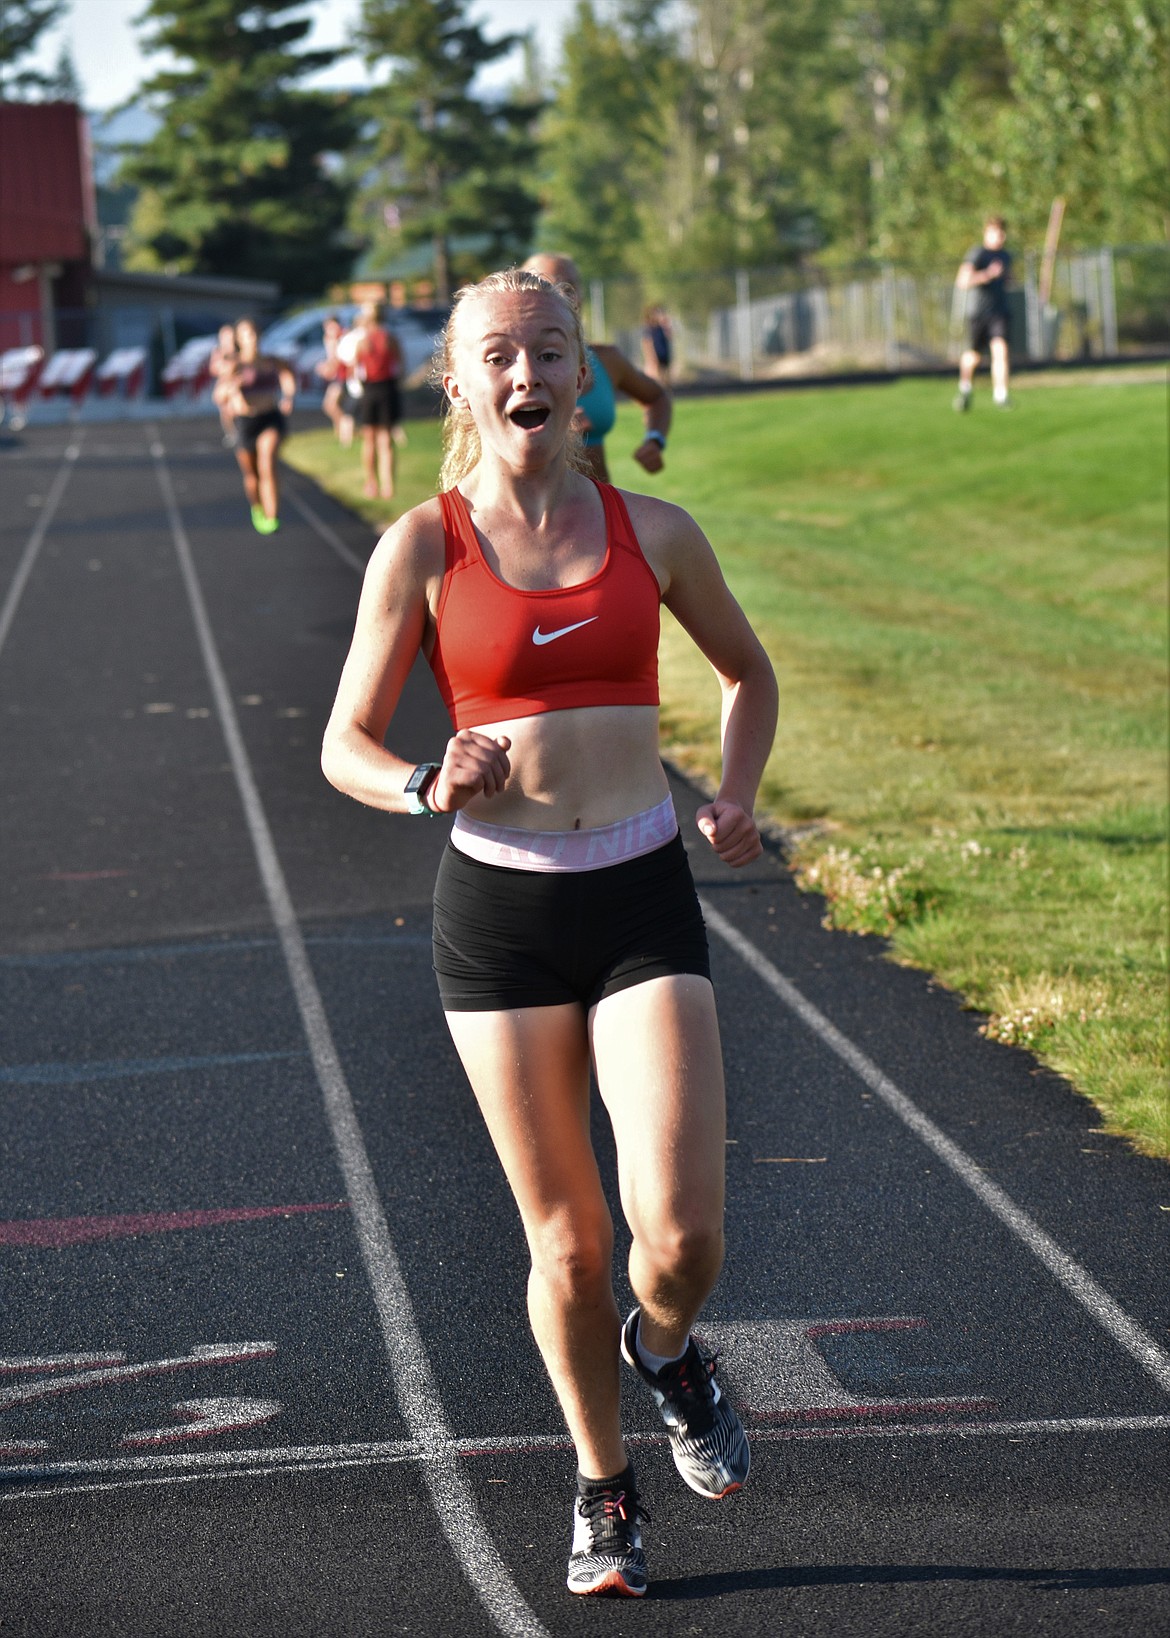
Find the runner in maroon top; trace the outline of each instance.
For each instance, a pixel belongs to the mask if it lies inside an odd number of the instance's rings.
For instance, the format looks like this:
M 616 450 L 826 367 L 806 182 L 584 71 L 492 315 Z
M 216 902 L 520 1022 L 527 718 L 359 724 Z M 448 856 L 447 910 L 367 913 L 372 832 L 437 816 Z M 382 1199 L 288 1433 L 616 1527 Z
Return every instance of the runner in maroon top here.
M 226 406 L 233 415 L 237 439 L 236 452 L 255 529 L 261 534 L 273 534 L 279 527 L 279 490 L 277 451 L 285 432 L 296 391 L 296 377 L 284 358 L 260 354 L 258 328 L 252 319 L 243 319 L 236 326 L 237 357 L 232 370 L 224 376 Z

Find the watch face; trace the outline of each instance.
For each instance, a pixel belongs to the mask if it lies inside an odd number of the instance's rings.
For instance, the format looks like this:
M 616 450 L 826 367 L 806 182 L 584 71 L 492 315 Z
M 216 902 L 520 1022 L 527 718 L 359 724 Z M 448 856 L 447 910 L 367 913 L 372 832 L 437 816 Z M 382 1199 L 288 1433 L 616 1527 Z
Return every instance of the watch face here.
M 414 769 L 404 788 L 406 794 L 415 794 L 427 786 L 439 770 L 438 765 L 428 764 L 421 764 Z

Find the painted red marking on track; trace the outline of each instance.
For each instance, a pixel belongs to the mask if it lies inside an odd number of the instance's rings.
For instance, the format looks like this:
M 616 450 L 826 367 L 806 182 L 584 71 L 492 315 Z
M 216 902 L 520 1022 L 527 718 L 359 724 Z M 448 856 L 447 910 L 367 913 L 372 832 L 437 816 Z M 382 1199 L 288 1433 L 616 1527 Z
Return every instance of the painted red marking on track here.
M 348 1201 L 326 1203 L 298 1204 L 251 1208 L 230 1208 L 176 1212 L 20 1220 L 0 1222 L 0 1244 L 48 1248 L 57 1248 L 94 1241 L 213 1226 L 228 1223 L 346 1209 Z
M 54 872 L 42 875 L 39 879 L 49 881 L 76 882 L 117 878 L 128 876 L 131 872 L 126 869 L 107 869 L 85 872 Z

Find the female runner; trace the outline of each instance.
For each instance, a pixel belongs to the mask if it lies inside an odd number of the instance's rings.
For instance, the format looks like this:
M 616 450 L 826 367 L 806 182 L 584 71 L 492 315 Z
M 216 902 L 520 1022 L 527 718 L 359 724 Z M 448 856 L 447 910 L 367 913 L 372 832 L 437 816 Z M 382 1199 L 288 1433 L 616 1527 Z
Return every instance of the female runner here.
M 315 366 L 315 373 L 327 383 L 322 400 L 322 410 L 330 421 L 339 443 L 347 448 L 353 441 L 353 417 L 345 403 L 346 395 L 345 387 L 351 366 L 342 360 L 339 354 L 339 347 L 345 332 L 341 321 L 335 316 L 329 316 L 323 323 L 324 356 Z
M 286 428 L 286 416 L 291 412 L 296 389 L 295 373 L 283 358 L 260 355 L 258 329 L 251 319 L 242 319 L 236 324 L 237 360 L 232 373 L 224 378 L 228 388 L 226 402 L 234 417 L 238 443 L 236 452 L 255 529 L 262 534 L 272 534 L 279 528 L 279 493 L 276 455 Z
M 719 1498 L 743 1485 L 750 1461 L 745 1433 L 689 1332 L 723 1260 L 724 1080 L 703 923 L 658 750 L 657 646 L 660 602 L 672 611 L 712 664 L 723 692 L 723 777 L 716 797 L 698 809 L 697 828 L 727 865 L 746 865 L 762 852 L 751 810 L 776 725 L 774 674 L 700 529 L 679 507 L 600 484 L 582 472 L 570 424 L 586 369 L 580 319 L 568 289 L 516 268 L 459 291 L 446 332 L 441 375 L 449 406 L 441 495 L 404 515 L 381 539 L 367 571 L 354 637 L 324 741 L 322 767 L 336 788 L 387 812 L 456 816 L 435 890 L 433 957 L 448 1025 L 519 1208 L 530 1251 L 529 1319 L 577 1450 L 578 1474 L 568 1584 L 573 1593 L 642 1595 L 647 1584 L 637 1492 L 619 1421 L 619 1353 L 648 1384 L 666 1423 L 678 1472 L 700 1495 Z M 382 744 L 418 650 L 430 662 L 456 729 L 437 761 L 415 767 Z M 622 1326 L 612 1287 L 613 1229 L 589 1135 L 590 1064 L 616 1134 L 622 1207 L 633 1235 L 628 1274 L 638 1303 Z
M 234 324 L 224 324 L 218 329 L 216 345 L 209 358 L 208 368 L 215 384 L 212 391 L 212 399 L 218 410 L 224 447 L 234 448 L 237 442 L 234 421 L 227 403 L 231 395 L 231 378 L 237 363 L 237 350 Z

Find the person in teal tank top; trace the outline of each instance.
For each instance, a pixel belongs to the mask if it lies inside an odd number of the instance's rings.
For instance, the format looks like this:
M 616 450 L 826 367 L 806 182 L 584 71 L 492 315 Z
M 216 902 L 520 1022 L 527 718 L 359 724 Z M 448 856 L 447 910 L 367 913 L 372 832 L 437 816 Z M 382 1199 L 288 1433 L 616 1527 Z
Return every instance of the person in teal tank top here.
M 578 414 L 589 424 L 583 435 L 586 448 L 602 446 L 605 438 L 612 429 L 616 419 L 616 396 L 612 381 L 593 348 L 586 347 L 586 361 L 592 376 L 577 402 Z
M 643 406 L 645 429 L 642 441 L 633 452 L 634 459 L 649 473 L 661 472 L 672 415 L 671 397 L 665 386 L 635 367 L 616 346 L 594 342 L 585 349 L 590 375 L 577 403 L 577 428 L 582 432 L 590 471 L 599 481 L 610 482 L 603 441 L 616 421 L 616 392 L 621 391 Z M 536 272 L 552 282 L 566 284 L 576 293 L 579 311 L 583 311 L 583 284 L 576 263 L 568 256 L 537 252 L 524 263 L 524 270 Z

